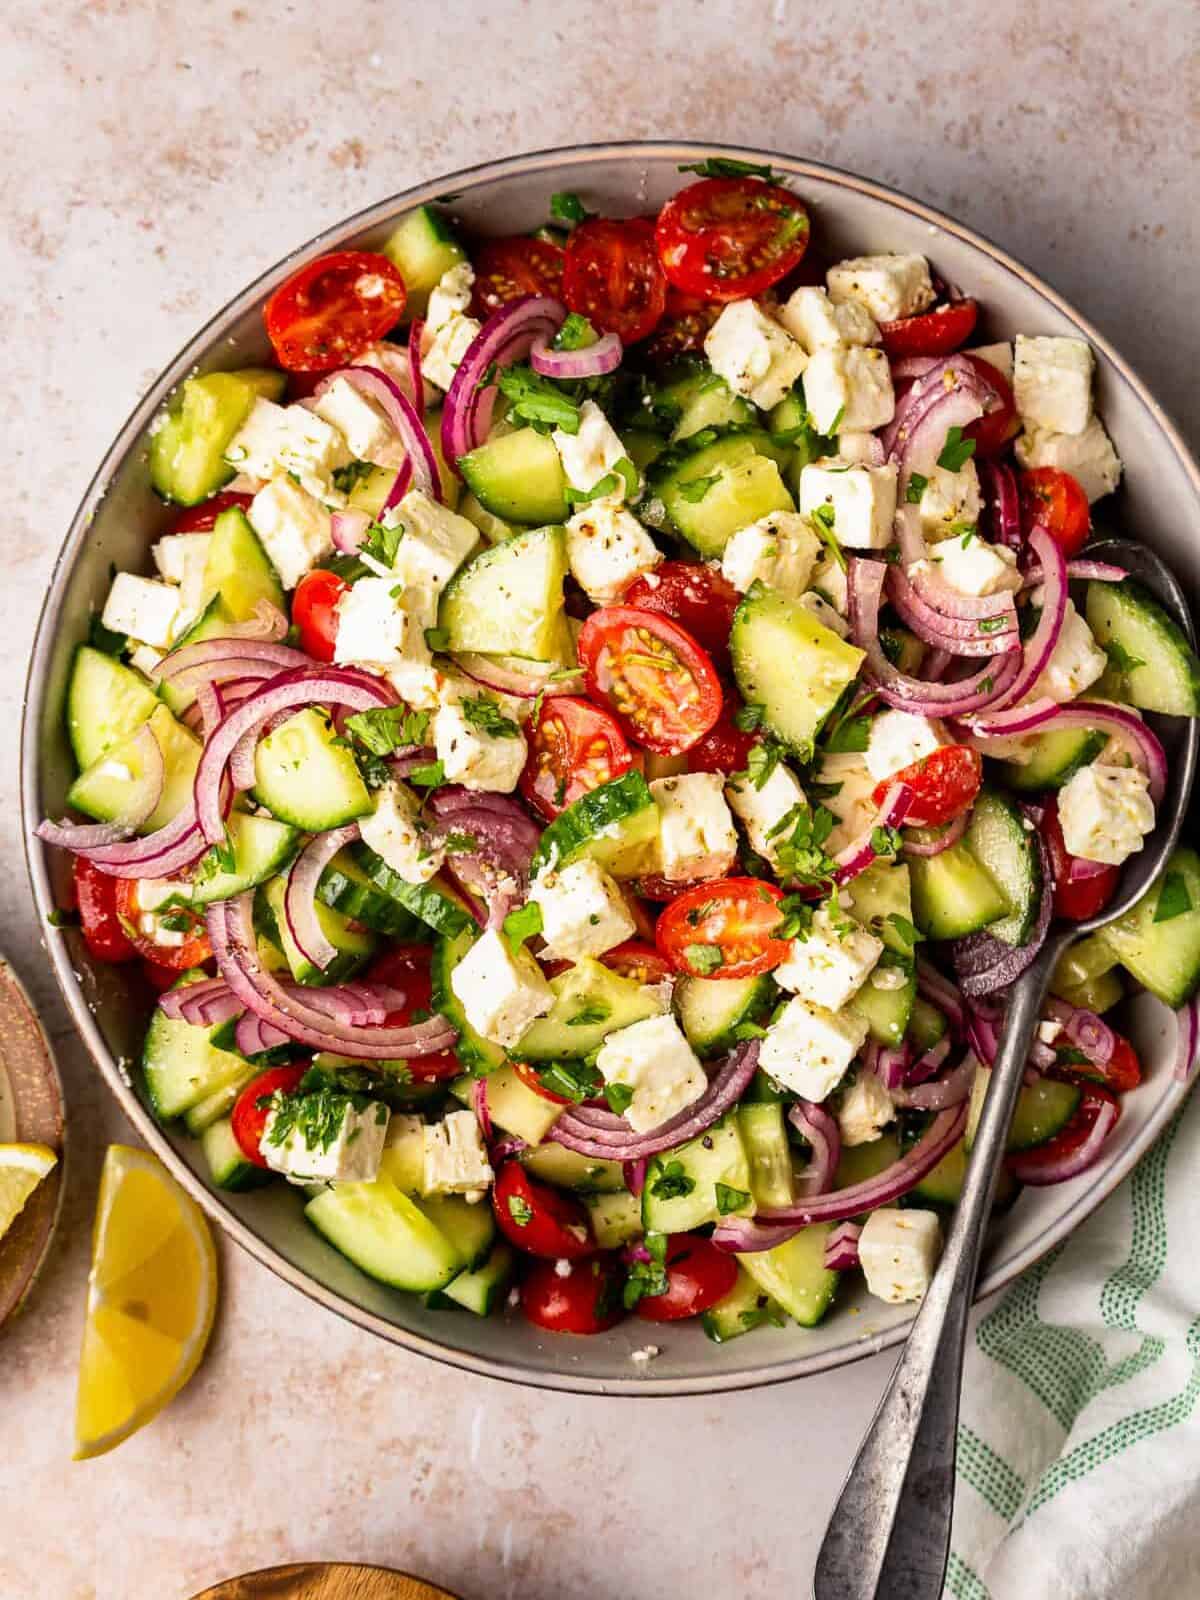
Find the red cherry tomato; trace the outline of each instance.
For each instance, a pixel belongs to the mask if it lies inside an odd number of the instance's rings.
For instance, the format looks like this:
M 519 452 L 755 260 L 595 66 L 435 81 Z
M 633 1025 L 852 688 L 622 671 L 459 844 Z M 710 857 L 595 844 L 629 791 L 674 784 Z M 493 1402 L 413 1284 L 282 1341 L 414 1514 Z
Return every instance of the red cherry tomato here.
M 701 1314 L 731 1291 L 737 1278 L 737 1264 L 733 1256 L 720 1250 L 705 1237 L 685 1233 L 669 1236 L 664 1263 L 669 1285 L 663 1294 L 641 1297 L 636 1306 L 636 1314 L 643 1319 L 659 1322 L 680 1320 Z
M 1116 1106 L 1119 1118 L 1120 1102 L 1109 1089 L 1096 1084 L 1089 1083 L 1083 1087 L 1079 1104 L 1073 1116 L 1059 1132 L 1043 1144 L 1007 1157 L 1007 1163 L 1024 1182 L 1037 1182 L 1037 1172 L 1052 1167 L 1075 1152 L 1086 1141 L 1101 1110 L 1107 1105 Z
M 972 298 L 945 304 L 925 313 L 879 324 L 883 348 L 890 357 L 939 356 L 951 353 L 965 343 L 974 330 L 978 316 L 978 304 Z
M 558 696 L 543 701 L 535 723 L 531 721 L 526 730 L 529 747 L 528 758 L 520 779 L 520 789 L 526 800 L 547 819 L 553 819 L 569 804 L 591 790 L 623 774 L 634 763 L 628 744 L 615 717 L 579 697 Z
M 349 363 L 400 321 L 408 296 L 402 275 L 386 256 L 366 251 L 341 251 L 322 256 L 302 267 L 272 294 L 264 309 L 265 327 L 279 364 L 287 370 L 326 371 Z
M 646 355 L 655 364 L 664 364 L 681 355 L 702 350 L 706 336 L 722 310 L 721 303 L 684 294 L 672 286 L 668 286 L 664 317 L 646 343 Z
M 689 185 L 667 201 L 659 215 L 654 234 L 662 266 L 670 282 L 685 293 L 707 300 L 721 302 L 757 296 L 786 275 L 803 258 L 809 239 L 809 220 L 805 206 L 796 196 L 780 186 L 749 178 L 712 178 Z
M 511 301 L 530 294 L 561 299 L 564 255 L 562 247 L 549 241 L 525 236 L 512 236 L 486 241 L 478 251 L 475 262 L 475 277 L 472 311 L 482 320 Z
M 599 1253 L 582 1260 L 572 1261 L 569 1275 L 561 1276 L 554 1261 L 532 1261 L 521 1276 L 521 1303 L 525 1318 L 536 1326 L 552 1332 L 588 1335 L 607 1331 L 623 1318 L 622 1294 L 624 1274 L 619 1260 L 613 1253 Z
M 984 359 L 973 355 L 965 355 L 965 359 L 975 366 L 981 377 L 1000 395 L 1001 405 L 963 428 L 963 436 L 976 442 L 976 457 L 981 458 L 998 456 L 1020 429 L 1011 384 L 1002 372 Z
M 94 959 L 110 963 L 119 963 L 135 959 L 139 953 L 123 928 L 118 909 L 118 890 L 122 880 L 105 873 L 82 857 L 76 855 L 73 866 L 74 886 L 82 933 L 87 949 Z
M 1023 530 L 1027 534 L 1035 523 L 1046 529 L 1067 559 L 1075 556 L 1087 541 L 1090 533 L 1090 511 L 1086 493 L 1072 475 L 1054 467 L 1040 467 L 1019 473 L 1019 481 Z
M 153 931 L 142 929 L 143 912 L 138 901 L 138 880 L 122 879 L 118 881 L 116 909 L 127 937 L 139 955 L 160 967 L 179 972 L 211 960 L 212 950 L 202 915 L 198 912 L 184 907 L 173 907 L 154 914 Z M 159 927 L 168 936 L 184 933 L 182 944 L 163 943 L 158 936 Z M 168 926 L 161 927 L 165 918 Z
M 737 727 L 730 707 L 727 701 L 718 720 L 703 738 L 687 752 L 688 768 L 691 772 L 719 773 L 728 775 L 746 770 L 751 750 L 757 742 L 757 734 L 744 732 Z
M 155 961 L 143 958 L 141 965 L 143 973 L 147 981 L 157 994 L 161 994 L 173 987 L 179 976 L 178 972 Z
M 532 1178 L 519 1161 L 511 1160 L 500 1167 L 492 1192 L 492 1203 L 498 1226 L 508 1240 L 527 1254 L 544 1258 L 574 1260 L 593 1254 L 596 1248 L 586 1208 L 575 1197 Z
M 910 811 L 904 820 L 907 826 L 939 827 L 957 818 L 974 802 L 982 783 L 982 757 L 969 747 L 955 745 L 942 747 L 876 785 L 871 796 L 875 804 L 880 805 L 889 788 L 899 781 L 913 788 L 914 797 Z
M 687 631 L 662 615 L 622 604 L 597 610 L 586 620 L 578 641 L 578 654 L 592 698 L 609 706 L 633 741 L 663 756 L 682 753 L 699 741 L 718 719 L 724 701 L 720 681 L 710 658 Z
M 743 597 L 716 568 L 693 562 L 668 560 L 652 572 L 636 579 L 622 597 L 623 604 L 665 615 L 682 626 L 707 651 L 720 663 L 728 662 L 730 634 L 735 610 Z
M 261 1142 L 271 1108 L 269 1103 L 275 1092 L 289 1093 L 296 1089 L 308 1070 L 308 1063 L 272 1067 L 258 1075 L 243 1088 L 234 1104 L 231 1114 L 231 1128 L 236 1141 L 246 1159 L 264 1169 L 268 1164 L 261 1152 Z
M 170 533 L 177 534 L 211 531 L 219 515 L 226 510 L 235 508 L 244 510 L 252 503 L 253 495 L 235 491 L 221 491 L 200 504 L 184 510 L 172 523 Z
M 333 662 L 338 624 L 337 606 L 342 596 L 349 591 L 350 585 L 336 574 L 324 569 L 315 569 L 302 578 L 293 595 L 292 618 L 299 632 L 301 648 L 314 659 L 323 662 Z
M 741 978 L 769 971 L 784 961 L 791 943 L 774 936 L 783 916 L 779 908 L 784 893 L 777 886 L 752 878 L 729 878 L 694 885 L 678 896 L 663 912 L 656 927 L 656 947 L 675 970 L 699 977 Z
M 391 1027 L 405 1027 L 418 1020 L 417 1013 L 427 1016 L 432 1013 L 431 946 L 423 944 L 396 945 L 378 955 L 369 966 L 367 973 L 368 980 L 403 990 L 405 997 L 403 1006 L 387 1014 L 383 1025 Z M 456 1077 L 463 1071 L 455 1051 L 447 1051 L 409 1059 L 406 1064 L 412 1079 L 417 1082 L 431 1082 Z
M 640 939 L 632 939 L 607 952 L 599 958 L 602 964 L 622 976 L 643 984 L 652 985 L 674 977 L 673 968 L 652 945 Z
M 1071 879 L 1072 866 L 1078 859 L 1067 851 L 1059 817 L 1056 797 L 1051 797 L 1045 805 L 1039 831 L 1048 852 L 1054 877 L 1054 914 L 1073 923 L 1084 921 L 1098 914 L 1115 894 L 1120 880 L 1120 867 L 1106 866 L 1085 876 Z
M 587 317 L 600 332 L 616 332 L 627 345 L 649 336 L 661 320 L 666 303 L 667 283 L 656 253 L 653 224 L 639 217 L 622 221 L 595 219 L 584 222 L 572 231 L 565 249 L 562 296 L 569 309 Z
M 1117 1033 L 1112 1054 L 1107 1063 L 1060 1062 L 1055 1074 L 1063 1074 L 1101 1084 L 1107 1089 L 1118 1095 L 1136 1088 L 1142 1082 L 1143 1072 L 1139 1057 L 1130 1042 Z M 1060 1037 L 1059 1046 L 1069 1045 L 1069 1040 Z
M 513 1065 L 517 1076 L 532 1092 L 551 1103 L 565 1106 L 573 1103 L 570 1097 L 561 1095 L 547 1087 L 542 1081 L 537 1067 L 531 1063 L 523 1061 L 513 1061 Z M 572 963 L 553 963 L 562 970 L 567 970 Z

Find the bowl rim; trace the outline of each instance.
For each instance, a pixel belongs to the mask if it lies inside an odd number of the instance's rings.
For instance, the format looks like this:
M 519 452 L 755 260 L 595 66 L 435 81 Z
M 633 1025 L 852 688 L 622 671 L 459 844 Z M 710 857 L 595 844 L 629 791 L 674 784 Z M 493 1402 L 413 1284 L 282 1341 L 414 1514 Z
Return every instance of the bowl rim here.
M 170 362 L 130 412 L 87 486 L 52 570 L 38 621 L 24 692 L 20 748 L 20 789 L 24 851 L 43 943 L 72 1021 L 111 1091 L 141 1138 L 202 1208 L 244 1250 L 312 1301 L 398 1346 L 454 1368 L 509 1382 L 562 1392 L 647 1397 L 709 1394 L 767 1386 L 849 1365 L 900 1343 L 908 1334 L 912 1318 L 844 1345 L 757 1367 L 656 1379 L 652 1374 L 598 1379 L 569 1370 L 529 1371 L 515 1361 L 475 1355 L 398 1326 L 331 1289 L 283 1257 L 189 1168 L 147 1110 L 108 1049 L 76 976 L 66 940 L 47 923 L 54 908 L 45 849 L 31 832 L 39 817 L 38 745 L 51 653 L 67 583 L 112 476 L 177 384 L 207 355 L 229 324 L 256 305 L 304 259 L 331 249 L 402 212 L 467 187 L 475 189 L 505 178 L 549 173 L 560 165 L 696 159 L 714 155 L 769 164 L 795 180 L 811 178 L 891 206 L 967 244 L 1032 289 L 1078 329 L 1104 357 L 1115 378 L 1133 393 L 1165 437 L 1200 501 L 1200 470 L 1171 417 L 1109 340 L 1043 279 L 986 236 L 897 189 L 838 167 L 751 146 L 702 141 L 628 140 L 546 148 L 474 164 L 395 193 L 320 231 L 254 279 L 211 316 Z M 1099 1172 L 1095 1183 L 1003 1265 L 980 1278 L 976 1302 L 1000 1290 L 1064 1239 L 1118 1186 L 1172 1118 L 1191 1086 L 1170 1081 L 1131 1145 Z

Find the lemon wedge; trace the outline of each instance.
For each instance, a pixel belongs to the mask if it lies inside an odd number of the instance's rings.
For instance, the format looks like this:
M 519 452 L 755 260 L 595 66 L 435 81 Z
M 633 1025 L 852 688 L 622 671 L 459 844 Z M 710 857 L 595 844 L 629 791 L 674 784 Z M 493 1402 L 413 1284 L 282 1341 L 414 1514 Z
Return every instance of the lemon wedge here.
M 34 1191 L 57 1163 L 58 1158 L 55 1152 L 44 1145 L 28 1143 L 0 1144 L 0 1241 L 4 1237 Z
M 91 1458 L 108 1451 L 150 1421 L 179 1392 L 198 1366 L 211 1330 L 216 1305 L 217 1267 L 212 1235 L 200 1210 L 150 1153 L 114 1144 L 106 1152 L 94 1229 L 87 1312 L 78 1382 L 75 1459 Z

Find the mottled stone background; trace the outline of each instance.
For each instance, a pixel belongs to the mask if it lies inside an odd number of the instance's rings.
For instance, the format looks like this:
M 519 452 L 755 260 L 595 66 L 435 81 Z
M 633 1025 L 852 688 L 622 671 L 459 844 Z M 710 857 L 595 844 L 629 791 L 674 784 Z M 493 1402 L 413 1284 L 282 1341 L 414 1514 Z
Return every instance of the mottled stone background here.
M 222 1309 L 211 1355 L 187 1392 L 154 1427 L 98 1463 L 70 1464 L 70 1424 L 90 1212 L 100 1148 L 125 1131 L 67 1030 L 39 960 L 18 839 L 14 751 L 25 659 L 46 576 L 73 506 L 121 417 L 175 349 L 243 283 L 330 221 L 424 177 L 516 150 L 613 137 L 672 136 L 747 142 L 823 159 L 899 186 L 972 223 L 1039 269 L 1112 335 L 1197 440 L 1196 218 L 1200 21 L 1193 0 L 971 0 L 823 7 L 787 0 L 650 3 L 531 0 L 305 4 L 6 0 L 0 32 L 2 433 L 9 449 L 0 555 L 0 721 L 11 757 L 0 768 L 0 927 L 6 949 L 46 1006 L 68 1081 L 75 1147 L 65 1225 L 34 1304 L 0 1342 L 0 1595 L 5 1600 L 174 1600 L 231 1572 L 285 1559 L 332 1555 L 391 1563 L 427 1574 L 469 1597 L 669 1600 L 700 1593 L 751 1599 L 807 1591 L 813 1555 L 842 1474 L 888 1368 L 880 1360 L 784 1390 L 706 1401 L 607 1402 L 525 1392 L 441 1369 L 383 1346 L 315 1309 L 244 1256 L 225 1249 Z

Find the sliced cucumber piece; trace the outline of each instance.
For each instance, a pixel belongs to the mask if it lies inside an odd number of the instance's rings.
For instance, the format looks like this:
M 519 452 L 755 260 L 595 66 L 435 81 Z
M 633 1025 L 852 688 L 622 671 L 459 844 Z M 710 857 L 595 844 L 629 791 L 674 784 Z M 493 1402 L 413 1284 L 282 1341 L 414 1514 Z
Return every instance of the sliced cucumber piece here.
M 878 1138 L 865 1144 L 850 1146 L 843 1145 L 833 1184 L 834 1190 L 850 1188 L 877 1176 L 900 1158 L 900 1140 L 897 1132 L 889 1128 Z
M 184 505 L 195 505 L 211 496 L 234 475 L 234 469 L 224 459 L 225 450 L 247 417 L 257 397 L 281 399 L 286 381 L 285 373 L 265 369 L 247 369 L 241 372 L 213 373 L 187 379 L 151 439 L 149 454 L 151 483 L 162 497 Z
M 168 1121 L 185 1113 L 199 1102 L 232 1083 L 245 1081 L 246 1061 L 239 1055 L 215 1048 L 212 1043 L 213 1030 L 168 1017 L 156 1006 L 149 1023 L 143 1048 L 142 1067 L 150 1106 L 159 1121 Z M 206 976 L 202 971 L 194 970 L 182 975 L 176 987 L 201 980 Z
M 624 1171 L 621 1162 L 589 1158 L 560 1145 L 550 1143 L 522 1153 L 522 1163 L 532 1175 L 542 1181 L 581 1193 L 614 1193 L 625 1189 Z
M 1053 994 L 1065 996 L 1065 989 L 1078 987 L 1106 973 L 1117 964 L 1118 958 L 1114 950 L 1105 937 L 1108 929 L 1103 929 L 1069 947 L 1060 958 L 1051 977 L 1050 989 Z
M 738 1274 L 733 1287 L 728 1294 L 701 1315 L 701 1325 L 707 1337 L 715 1343 L 724 1343 L 767 1323 L 782 1323 L 783 1311 L 739 1261 Z
M 1088 585 L 1085 609 L 1086 620 L 1101 648 L 1109 655 L 1110 666 L 1093 693 L 1117 699 L 1144 710 L 1189 717 L 1200 715 L 1200 662 L 1178 625 L 1149 593 L 1132 578 L 1117 584 L 1093 582 Z
M 1125 988 L 1118 969 L 1114 968 L 1076 987 L 1063 988 L 1060 997 L 1078 1008 L 1101 1014 L 1115 1006 L 1124 996 Z
M 224 1117 L 205 1128 L 200 1137 L 201 1148 L 207 1162 L 211 1180 L 215 1187 L 231 1192 L 245 1191 L 259 1186 L 270 1179 L 269 1173 L 246 1158 L 235 1138 L 229 1118 Z
M 886 949 L 875 969 L 849 1003 L 847 1009 L 866 1021 L 873 1039 L 886 1046 L 898 1047 L 905 1037 L 917 989 L 915 965 L 911 957 L 899 955 Z M 896 979 L 896 987 L 884 987 L 875 981 L 877 975 Z
M 633 770 L 582 795 L 554 819 L 544 831 L 531 865 L 533 876 L 546 867 L 562 868 L 579 859 L 593 859 L 617 878 L 632 878 L 648 868 L 659 829 L 659 812 L 643 775 Z
M 476 651 L 539 660 L 550 660 L 560 640 L 564 579 L 567 571 L 565 531 L 560 526 L 528 529 L 502 544 L 488 547 L 459 569 L 442 594 L 438 621 L 448 634 L 448 648 L 453 651 Z
M 235 507 L 220 514 L 216 519 L 207 552 L 204 577 L 205 592 L 219 596 L 227 618 L 238 623 L 252 618 L 260 602 L 266 602 L 282 610 L 285 604 L 283 588 L 271 562 L 244 512 Z
M 422 205 L 402 218 L 382 246 L 382 253 L 400 270 L 407 292 L 404 321 L 425 316 L 430 293 L 445 272 L 466 259 L 466 254 L 445 217 L 429 205 Z
M 583 1202 L 588 1211 L 594 1237 L 599 1248 L 604 1249 L 617 1248 L 642 1234 L 641 1199 L 626 1191 L 607 1194 L 583 1195 Z
M 825 1267 L 825 1251 L 832 1224 L 810 1224 L 784 1243 L 770 1250 L 744 1254 L 739 1259 L 749 1276 L 801 1326 L 814 1327 L 823 1319 L 834 1298 L 841 1274 Z
M 734 672 L 740 692 L 747 704 L 763 706 L 763 726 L 803 759 L 810 759 L 816 735 L 848 685 L 856 678 L 866 654 L 822 625 L 798 602 L 776 590 L 756 588 L 742 600 L 736 611 L 730 641 Z
M 433 879 L 424 884 L 409 884 L 363 842 L 355 841 L 346 852 L 353 869 L 357 870 L 374 890 L 392 902 L 399 912 L 406 912 L 435 933 L 456 937 L 475 928 L 474 920 L 461 901 L 447 885 Z M 381 907 L 375 921 L 343 906 L 346 913 L 375 927 L 383 915 Z
M 424 1153 L 423 1118 L 415 1115 L 393 1114 L 389 1122 L 384 1149 L 381 1156 L 380 1171 L 401 1191 L 412 1196 L 420 1195 L 424 1184 Z
M 528 427 L 497 435 L 459 459 L 458 467 L 468 488 L 485 511 L 508 522 L 536 526 L 564 521 L 571 511 L 566 496 L 567 484 L 559 453 L 551 437 Z
M 220 596 L 214 595 L 209 598 L 201 614 L 175 642 L 173 649 L 177 650 L 206 640 L 229 636 L 230 620 Z M 161 685 L 161 698 L 175 715 L 180 717 L 196 700 L 196 692 L 193 688 L 176 685 L 168 681 Z
M 203 857 L 191 873 L 192 895 L 189 904 L 199 906 L 234 897 L 265 882 L 286 868 L 296 852 L 300 837 L 299 830 L 265 816 L 235 811 L 230 814 L 227 824 L 228 845 L 233 849 L 233 866 L 230 870 L 221 865 L 221 851 L 214 849 Z
M 913 925 L 911 878 L 907 863 L 894 863 L 878 858 L 852 881 L 842 893 L 843 902 L 856 920 L 882 941 L 892 951 L 901 956 L 911 956 L 913 951 L 911 929 Z
M 491 1205 L 480 1202 L 473 1203 L 460 1195 L 425 1196 L 421 1201 L 421 1207 L 426 1216 L 453 1245 L 466 1271 L 474 1271 L 488 1259 L 496 1234 L 496 1227 Z
M 910 863 L 914 923 L 924 936 L 937 940 L 954 939 L 987 927 L 1009 913 L 1009 905 L 1000 887 L 961 841 L 930 858 L 914 858 Z
M 705 428 L 755 427 L 758 413 L 747 400 L 735 395 L 705 360 L 691 356 L 671 366 L 660 383 L 653 386 L 650 393 L 655 415 L 678 417 L 670 436 L 672 443 L 677 443 L 694 435 Z
M 736 1114 L 729 1112 L 701 1136 L 652 1158 L 648 1165 L 642 1199 L 642 1218 L 645 1229 L 668 1233 L 685 1232 L 731 1214 L 744 1215 L 754 1213 L 749 1161 Z
M 909 1193 L 904 1199 L 942 1207 L 954 1207 L 960 1198 L 967 1170 L 969 1152 L 965 1140 L 959 1140 L 942 1159 Z M 1002 1208 L 1010 1204 L 1018 1189 L 1017 1180 L 1001 1165 L 994 1203 L 995 1207 Z
M 562 1106 L 547 1100 L 524 1083 L 512 1065 L 505 1065 L 487 1074 L 488 1109 L 493 1122 L 507 1132 L 515 1134 L 530 1145 L 539 1145 L 562 1111 Z M 471 1103 L 475 1080 L 471 1078 L 455 1079 L 451 1086 L 452 1093 L 465 1105 Z M 461 1038 L 455 1050 L 462 1059 L 463 1053 Z
M 1194 850 L 1183 846 L 1175 851 L 1164 871 L 1134 907 L 1096 935 L 1129 973 L 1173 1010 L 1183 1005 L 1200 985 L 1200 858 Z M 1186 890 L 1192 908 L 1162 922 L 1155 921 L 1163 885 L 1173 874 Z
M 1043 1077 L 1020 1089 L 1005 1148 L 1009 1151 L 1019 1151 L 1044 1144 L 1065 1127 L 1077 1110 L 1082 1092 L 1077 1084 Z M 968 1153 L 973 1146 L 991 1075 L 991 1069 L 980 1065 L 975 1074 L 964 1137 L 964 1148 Z
M 514 1274 L 516 1254 L 504 1240 L 495 1242 L 486 1260 L 475 1269 L 461 1273 L 439 1292 L 446 1302 L 453 1303 L 479 1316 L 490 1316 L 502 1303 Z
M 136 732 L 113 746 L 76 779 L 66 797 L 69 805 L 101 821 L 112 821 L 129 813 L 145 775 Z M 147 835 L 166 825 L 191 799 L 193 782 L 201 751 L 200 743 L 172 715 L 165 705 L 159 705 L 147 721 L 162 754 L 165 772 L 161 797 L 153 812 L 136 830 Z
M 663 1005 L 654 989 L 622 976 L 592 958 L 584 958 L 550 981 L 555 998 L 549 1013 L 533 1022 L 513 1048 L 512 1054 L 531 1061 L 579 1059 L 596 1051 L 609 1033 L 662 1013 Z
M 458 1029 L 459 1036 L 454 1049 L 465 1071 L 481 1076 L 490 1075 L 493 1081 L 489 1083 L 489 1106 L 495 1116 L 491 1103 L 491 1092 L 498 1069 L 502 1068 L 506 1058 L 504 1050 L 479 1034 L 468 1021 L 464 1010 L 451 986 L 451 974 L 473 945 L 477 932 L 472 921 L 457 932 L 440 936 L 435 942 L 431 966 L 432 1004 L 435 1011 L 442 1015 Z M 526 1143 L 536 1144 L 542 1138 L 542 1133 Z M 543 1106 L 550 1105 L 546 1100 L 540 1100 Z M 541 1099 L 530 1091 L 534 1099 Z M 468 1090 L 472 1082 L 467 1079 Z
M 794 1186 L 790 1148 L 787 1139 L 783 1104 L 776 1103 L 742 1103 L 737 1109 L 738 1123 L 748 1158 L 751 1190 L 756 1210 L 786 1207 L 794 1202 Z
M 371 1182 L 339 1184 L 325 1189 L 306 1204 L 304 1215 L 325 1239 L 370 1277 L 394 1287 L 422 1293 L 443 1288 L 467 1266 L 461 1252 L 424 1210 L 425 1204 L 402 1193 L 388 1178 L 380 1177 Z
M 989 934 L 1011 945 L 1020 946 L 1027 942 L 1035 925 L 1042 899 L 1043 877 L 1036 833 L 1026 822 L 1016 803 L 993 790 L 985 789 L 976 800 L 963 843 L 1002 891 L 1008 903 L 1009 914 L 987 925 Z
M 255 796 L 279 820 L 313 833 L 338 828 L 369 813 L 374 806 L 350 751 L 337 741 L 328 714 L 311 707 L 299 711 L 259 742 L 255 756 Z
M 190 1107 L 184 1115 L 184 1124 L 192 1137 L 200 1137 L 209 1126 L 229 1114 L 241 1090 L 259 1071 L 258 1067 L 247 1061 L 242 1078 L 232 1080 Z M 215 1048 L 237 1053 L 233 1046 L 234 1023 L 227 1023 L 215 1028 L 209 1039 Z
M 316 915 L 322 931 L 338 953 L 324 970 L 313 965 L 296 945 L 285 912 L 286 878 L 277 875 L 267 883 L 263 892 L 267 906 L 274 919 L 276 941 L 286 957 L 292 975 L 298 983 L 321 986 L 343 982 L 362 967 L 376 950 L 377 937 L 369 930 L 358 927 L 339 912 L 317 901 Z
M 1042 732 L 1027 736 L 1032 745 L 1032 757 L 1026 762 L 1000 761 L 997 769 L 1006 788 L 1022 793 L 1039 792 L 1060 788 L 1080 769 L 1094 761 L 1108 741 L 1108 735 L 1102 731 L 1083 728 L 1070 728 L 1062 730 Z
M 923 1053 L 933 1048 L 946 1033 L 948 1024 L 944 1014 L 919 995 L 913 1002 L 908 1029 L 909 1037 L 915 1049 Z
M 674 992 L 674 1003 L 682 1029 L 696 1053 L 704 1059 L 723 1054 L 740 1041 L 739 1030 L 750 1024 L 759 1024 L 773 1004 L 778 990 L 768 974 L 742 979 L 719 980 L 684 976 L 677 980 Z
M 67 725 L 77 764 L 81 771 L 89 767 L 110 749 L 137 731 L 151 716 L 159 704 L 157 695 L 139 675 L 116 659 L 88 646 L 82 646 L 76 651 L 67 696 Z
M 388 893 L 376 886 L 363 867 L 344 849 L 336 854 L 322 874 L 317 890 L 317 900 L 371 929 L 408 943 L 429 940 L 429 926 Z M 376 857 L 385 871 L 390 872 L 380 858 Z
M 773 512 L 794 510 L 794 502 L 782 479 L 779 466 L 760 446 L 769 442 L 767 435 L 753 432 L 731 435 L 679 457 L 672 451 L 668 465 L 657 464 L 651 472 L 651 492 L 660 501 L 670 525 L 704 557 L 719 557 L 733 533 Z M 701 494 L 699 480 L 715 479 Z
M 467 493 L 458 508 L 460 514 L 473 524 L 480 532 L 489 545 L 502 543 L 513 536 L 517 529 L 515 525 L 489 511 L 473 494 Z

